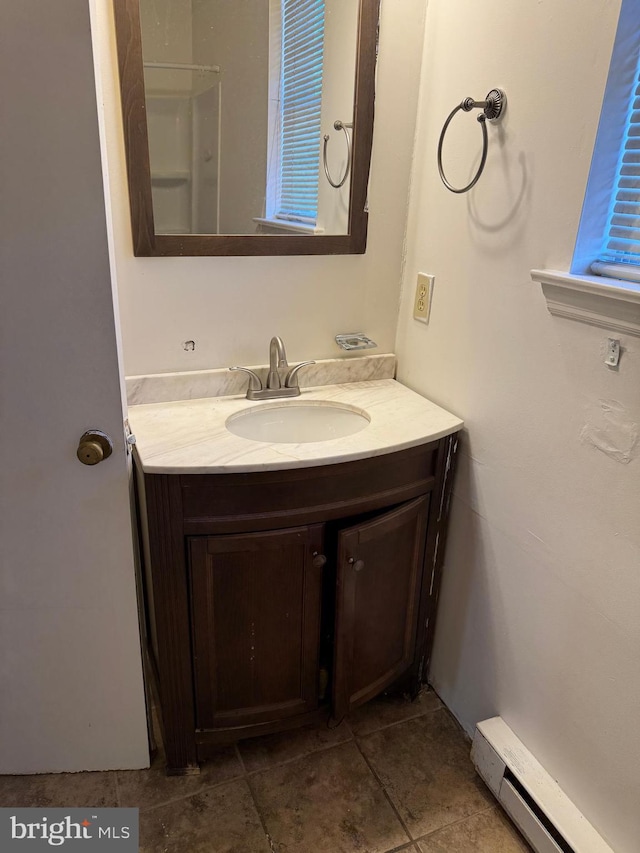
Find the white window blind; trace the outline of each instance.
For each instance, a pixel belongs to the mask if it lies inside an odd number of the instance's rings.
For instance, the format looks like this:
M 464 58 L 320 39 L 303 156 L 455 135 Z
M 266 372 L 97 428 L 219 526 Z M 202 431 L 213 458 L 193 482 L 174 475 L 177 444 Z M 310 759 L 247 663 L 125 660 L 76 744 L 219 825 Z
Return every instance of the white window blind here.
M 282 0 L 282 59 L 281 138 L 279 192 L 276 214 L 276 218 L 315 225 L 317 218 L 323 60 L 324 38 L 324 0 Z
M 623 142 L 614 183 L 604 242 L 599 258 L 592 266 L 592 271 L 598 274 L 640 281 L 640 66 L 635 78 Z

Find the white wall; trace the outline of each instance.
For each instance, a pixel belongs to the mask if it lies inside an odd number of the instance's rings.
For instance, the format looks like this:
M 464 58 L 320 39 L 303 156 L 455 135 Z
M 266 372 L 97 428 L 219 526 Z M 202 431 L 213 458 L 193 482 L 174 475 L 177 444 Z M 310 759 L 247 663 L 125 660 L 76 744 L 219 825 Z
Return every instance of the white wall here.
M 275 333 L 284 337 L 290 361 L 340 355 L 333 339 L 337 332 L 364 331 L 378 342 L 380 352 L 393 350 L 397 317 L 401 259 L 406 216 L 408 181 L 414 132 L 425 4 L 422 0 L 383 0 L 369 222 L 369 248 L 365 256 L 238 258 L 133 258 L 132 250 L 111 8 L 110 0 L 100 0 L 96 31 L 102 68 L 116 259 L 120 296 L 126 374 L 198 369 L 227 365 L 265 363 L 269 338 Z M 181 343 L 195 339 L 195 352 L 185 352 Z
M 264 215 L 264 206 L 267 166 L 267 124 L 269 65 L 269 0 L 202 0 L 193 4 L 193 62 L 220 66 L 221 107 L 220 118 L 220 234 L 255 234 L 258 229 L 252 217 Z
M 333 124 L 337 120 L 352 124 L 354 107 L 355 66 L 359 0 L 325 0 L 324 59 L 322 90 L 321 136 L 328 134 L 330 139 L 327 145 L 327 163 L 332 180 L 336 183 L 341 180 L 346 168 L 348 149 L 343 131 L 336 131 Z M 320 159 L 320 177 L 318 197 L 318 224 L 329 234 L 348 234 L 349 201 L 351 181 L 350 176 L 340 189 L 333 188 L 325 178 L 322 152 L 325 143 L 321 138 Z
M 193 148 L 190 92 L 193 74 L 181 70 L 146 67 L 144 73 L 154 220 L 158 233 L 190 233 L 192 226 L 192 195 L 195 176 L 192 172 Z M 143 58 L 145 62 L 192 64 L 192 25 L 191 0 L 143 0 L 139 3 Z M 167 174 L 183 173 L 179 179 L 166 180 Z
M 144 58 L 156 62 L 173 62 L 190 64 L 193 60 L 192 35 L 192 0 L 140 0 L 140 16 Z M 175 74 L 165 72 L 173 77 L 169 89 L 188 88 L 189 76 L 181 72 Z M 185 75 L 187 80 L 185 85 Z
M 619 421 L 628 428 L 640 421 L 640 339 L 624 336 L 620 370 L 611 372 L 602 362 L 607 331 L 549 315 L 540 287 L 528 278 L 531 267 L 569 270 L 620 3 L 603 0 L 477 0 L 431 0 L 428 8 L 417 143 L 398 343 L 400 380 L 466 419 L 466 432 L 457 480 L 431 677 L 436 688 L 470 733 L 476 721 L 500 713 L 619 853 L 636 853 L 640 836 L 640 676 L 639 459 L 623 465 L 580 439 L 586 425 L 617 441 L 614 419 L 606 406 L 619 407 Z M 494 86 L 504 86 L 510 101 L 501 127 L 490 127 L 491 147 L 486 171 L 475 191 L 464 197 L 447 192 L 438 179 L 435 154 L 440 127 L 451 109 L 467 95 L 481 98 Z M 452 181 L 465 183 L 477 163 L 481 134 L 473 117 L 458 116 L 444 151 Z M 417 271 L 436 274 L 431 323 L 426 327 L 410 318 Z

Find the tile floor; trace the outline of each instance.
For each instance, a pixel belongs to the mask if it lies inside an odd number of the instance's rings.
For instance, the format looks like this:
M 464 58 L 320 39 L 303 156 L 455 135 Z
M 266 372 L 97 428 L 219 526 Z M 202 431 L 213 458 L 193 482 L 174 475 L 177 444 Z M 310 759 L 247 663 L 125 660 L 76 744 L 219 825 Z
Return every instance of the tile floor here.
M 140 808 L 140 850 L 144 853 L 392 853 L 525 853 L 530 849 L 506 819 L 470 764 L 468 741 L 433 692 L 423 692 L 413 704 L 400 699 L 381 698 L 359 709 L 337 728 L 313 727 L 252 740 L 223 749 L 194 777 L 165 777 L 161 753 L 149 770 L 33 776 L 0 776 L 0 806 L 128 806 Z

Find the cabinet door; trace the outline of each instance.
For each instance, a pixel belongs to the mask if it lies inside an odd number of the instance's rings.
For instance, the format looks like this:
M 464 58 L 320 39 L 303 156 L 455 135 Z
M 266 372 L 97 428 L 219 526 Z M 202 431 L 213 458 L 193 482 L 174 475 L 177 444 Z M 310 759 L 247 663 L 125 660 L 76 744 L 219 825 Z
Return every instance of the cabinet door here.
M 335 718 L 340 719 L 351 710 L 379 693 L 410 667 L 414 659 L 417 623 L 425 544 L 429 497 L 423 496 L 371 520 L 340 532 L 338 542 L 338 560 L 333 703 Z
M 314 710 L 318 703 L 318 665 L 322 569 L 314 567 L 314 552 L 322 552 L 323 524 L 265 533 L 189 538 L 193 654 L 197 726 L 201 729 L 236 727 L 281 719 Z

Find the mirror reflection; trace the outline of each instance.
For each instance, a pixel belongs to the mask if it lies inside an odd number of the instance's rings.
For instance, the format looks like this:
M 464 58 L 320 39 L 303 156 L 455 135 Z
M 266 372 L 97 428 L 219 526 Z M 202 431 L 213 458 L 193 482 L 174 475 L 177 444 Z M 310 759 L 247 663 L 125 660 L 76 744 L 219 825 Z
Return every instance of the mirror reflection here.
M 347 234 L 349 230 L 350 162 L 359 0 L 140 0 L 144 78 L 155 233 L 164 235 Z

